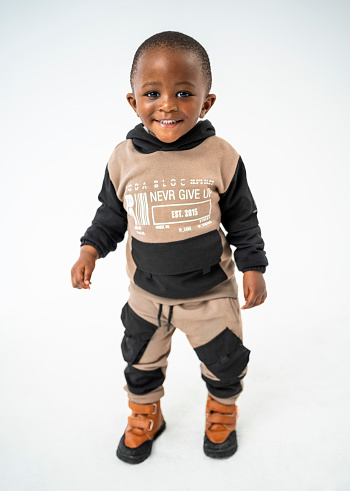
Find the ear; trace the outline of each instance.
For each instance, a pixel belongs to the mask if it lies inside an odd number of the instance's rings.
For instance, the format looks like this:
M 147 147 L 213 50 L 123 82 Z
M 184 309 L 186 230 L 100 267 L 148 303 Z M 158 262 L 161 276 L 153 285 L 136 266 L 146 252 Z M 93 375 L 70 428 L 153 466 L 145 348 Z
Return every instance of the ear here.
M 139 117 L 137 110 L 137 106 L 136 99 L 133 93 L 128 93 L 126 96 L 128 102 L 135 112 L 138 117 Z
M 216 98 L 216 95 L 214 94 L 208 94 L 203 104 L 199 117 L 202 118 L 206 115 L 211 108 L 215 102 Z

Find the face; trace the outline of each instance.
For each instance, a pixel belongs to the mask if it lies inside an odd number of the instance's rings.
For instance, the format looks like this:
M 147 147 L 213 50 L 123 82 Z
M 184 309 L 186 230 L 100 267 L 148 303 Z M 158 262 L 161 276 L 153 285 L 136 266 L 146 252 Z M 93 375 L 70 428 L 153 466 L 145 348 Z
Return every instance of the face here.
M 191 52 L 170 50 L 163 48 L 144 52 L 139 61 L 133 82 L 133 93 L 127 94 L 127 100 L 140 118 L 144 126 L 155 136 L 160 140 L 166 143 L 174 142 L 194 127 L 199 118 L 203 118 L 215 102 L 216 96 L 212 94 L 207 95 L 207 88 L 205 76 L 203 73 L 197 56 Z

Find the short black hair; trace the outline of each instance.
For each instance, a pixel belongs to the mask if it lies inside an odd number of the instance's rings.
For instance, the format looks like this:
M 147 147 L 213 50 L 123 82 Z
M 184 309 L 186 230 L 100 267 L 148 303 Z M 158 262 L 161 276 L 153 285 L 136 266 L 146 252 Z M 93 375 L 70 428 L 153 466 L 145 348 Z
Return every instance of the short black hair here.
M 156 34 L 145 40 L 139 47 L 135 53 L 130 74 L 130 79 L 131 87 L 133 87 L 133 81 L 139 60 L 146 51 L 161 48 L 166 48 L 176 50 L 181 50 L 194 53 L 199 59 L 203 73 L 206 79 L 208 94 L 212 84 L 212 75 L 209 57 L 203 46 L 193 38 L 185 34 L 174 31 L 165 31 Z

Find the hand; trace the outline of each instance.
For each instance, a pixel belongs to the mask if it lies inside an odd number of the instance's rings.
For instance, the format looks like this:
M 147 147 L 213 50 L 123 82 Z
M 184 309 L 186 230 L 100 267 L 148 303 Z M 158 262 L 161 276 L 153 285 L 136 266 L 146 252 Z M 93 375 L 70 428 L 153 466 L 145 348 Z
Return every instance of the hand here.
M 266 286 L 264 278 L 262 273 L 257 271 L 246 271 L 243 276 L 243 288 L 244 296 L 246 303 L 241 308 L 242 310 L 251 308 L 262 304 L 266 300 L 267 296 Z
M 80 256 L 78 260 L 72 268 L 71 272 L 71 276 L 72 286 L 79 289 L 90 289 L 91 281 L 90 281 L 93 270 L 94 270 L 96 261 L 99 257 L 97 250 L 93 247 L 89 245 L 85 245 L 81 247 Z

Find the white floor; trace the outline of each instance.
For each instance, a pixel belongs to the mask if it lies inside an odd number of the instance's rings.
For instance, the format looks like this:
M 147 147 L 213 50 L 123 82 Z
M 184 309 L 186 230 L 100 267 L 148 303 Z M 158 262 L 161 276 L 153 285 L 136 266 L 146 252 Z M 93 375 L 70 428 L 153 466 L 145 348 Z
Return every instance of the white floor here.
M 125 293 L 121 290 L 119 298 L 97 293 L 102 277 L 96 270 L 94 292 L 73 292 L 50 302 L 42 291 L 46 305 L 40 305 L 40 294 L 29 294 L 31 302 L 17 308 L 13 307 L 4 320 L 1 347 L 1 489 L 8 491 L 88 491 L 124 489 L 141 486 L 156 490 L 226 489 L 274 491 L 287 490 L 344 491 L 350 489 L 349 363 L 348 358 L 349 334 L 345 320 L 334 318 L 332 322 L 337 324 L 337 336 L 330 333 L 330 318 L 310 318 L 296 326 L 296 317 L 274 313 L 273 298 L 262 307 L 245 313 L 245 344 L 251 348 L 252 354 L 244 392 L 239 400 L 238 453 L 229 460 L 215 461 L 207 458 L 202 451 L 206 391 L 200 376 L 197 358 L 182 333 L 175 333 L 166 383 L 166 394 L 162 403 L 168 428 L 155 444 L 150 459 L 138 466 L 130 466 L 119 461 L 115 456 L 116 446 L 125 427 L 128 412 L 126 396 L 122 388 L 124 363 L 119 348 L 123 330 L 119 316 Z M 108 266 L 115 265 L 115 261 L 107 259 Z

